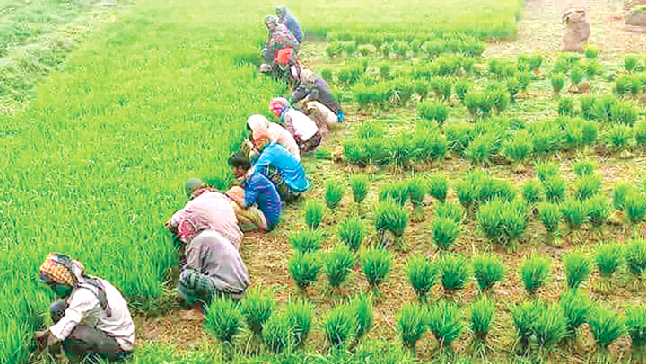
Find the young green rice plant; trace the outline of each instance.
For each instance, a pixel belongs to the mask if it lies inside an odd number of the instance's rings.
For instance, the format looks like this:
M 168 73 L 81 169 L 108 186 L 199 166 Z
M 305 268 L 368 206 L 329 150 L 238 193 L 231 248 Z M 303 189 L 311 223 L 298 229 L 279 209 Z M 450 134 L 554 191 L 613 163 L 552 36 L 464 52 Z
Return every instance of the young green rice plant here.
M 305 202 L 303 209 L 305 221 L 306 225 L 311 229 L 317 229 L 324 215 L 325 207 L 323 203 L 317 200 L 309 200 Z
M 339 205 L 345 194 L 345 185 L 336 181 L 329 181 L 325 187 L 325 193 L 326 203 L 327 207 L 331 210 L 336 210 Z
M 625 95 L 629 95 L 631 92 L 632 77 L 628 75 L 620 75 L 616 78 L 613 92 L 616 94 L 620 96 Z
M 627 72 L 630 73 L 639 65 L 639 59 L 634 56 L 625 56 L 624 61 L 624 67 Z
M 521 71 L 517 77 L 517 78 L 519 85 L 520 92 L 526 92 L 527 88 L 530 83 L 531 79 L 531 75 L 530 72 L 526 71 Z
M 387 277 L 394 257 L 385 249 L 383 248 L 374 247 L 366 250 L 361 253 L 361 262 L 362 270 L 364 273 L 371 289 L 375 293 L 379 293 L 379 286 Z
M 319 258 L 316 253 L 302 253 L 297 251 L 293 253 L 288 262 L 288 270 L 293 280 L 302 292 L 309 286 L 317 280 L 317 276 L 321 267 L 321 263 Z
M 389 80 L 390 78 L 390 67 L 388 64 L 384 64 L 379 66 L 379 74 L 381 78 L 385 80 Z
M 545 225 L 546 231 L 546 243 L 550 245 L 554 242 L 556 237 L 559 233 L 559 223 L 561 219 L 561 214 L 559 205 L 553 203 L 547 202 L 543 202 L 538 205 L 537 217 L 539 221 Z
M 329 252 L 323 255 L 323 267 L 328 279 L 329 284 L 333 289 L 337 288 L 347 280 L 348 274 L 353 266 L 355 265 L 355 256 L 348 246 L 344 245 L 338 245 Z
M 574 197 L 579 200 L 583 201 L 587 200 L 592 197 L 598 193 L 601 187 L 602 183 L 602 176 L 599 174 L 595 174 L 586 174 L 581 176 L 575 181 L 573 185 L 574 193 Z
M 357 137 L 361 139 L 382 138 L 386 133 L 386 131 L 381 123 L 375 121 L 371 122 L 367 121 L 359 124 L 357 131 Z
M 505 86 L 495 83 L 491 83 L 486 87 L 485 92 L 486 100 L 489 110 L 493 110 L 496 114 L 500 114 L 501 112 L 505 111 L 509 103 L 510 97 Z
M 645 94 L 646 78 L 645 72 L 641 72 L 643 73 L 634 74 L 631 80 L 630 90 L 632 95 L 635 97 L 641 94 Z
M 564 338 L 565 338 L 567 329 L 567 321 L 560 306 L 554 303 L 540 311 L 535 326 L 535 334 L 537 337 L 538 344 L 542 352 L 551 352 L 555 345 Z
M 573 98 L 567 97 L 563 97 L 559 100 L 558 105 L 558 114 L 561 115 L 572 116 L 574 113 L 574 103 Z
M 646 213 L 646 197 L 644 192 L 633 191 L 625 196 L 624 207 L 625 219 L 631 226 L 635 237 L 636 235 L 637 226 L 645 221 Z
M 390 201 L 382 201 L 376 206 L 373 221 L 374 227 L 381 237 L 384 238 L 384 233 L 388 230 L 398 239 L 404 235 L 407 223 L 407 214 L 400 206 Z
M 588 200 L 586 208 L 588 213 L 587 216 L 591 229 L 591 234 L 596 236 L 600 236 L 603 227 L 609 218 L 611 214 L 611 210 L 608 199 L 605 195 L 600 194 L 593 197 Z
M 458 204 L 449 202 L 443 202 L 445 203 L 440 203 L 435 207 L 434 216 L 435 219 L 447 219 L 453 221 L 458 225 L 462 221 L 463 212 Z
M 445 350 L 449 349 L 453 340 L 457 339 L 463 329 L 462 314 L 460 308 L 453 302 L 446 300 L 439 300 L 429 309 L 428 318 L 429 328 L 440 344 Z
M 522 184 L 520 188 L 520 192 L 522 197 L 528 204 L 532 206 L 536 206 L 536 204 L 542 200 L 543 194 L 543 186 L 540 181 L 536 180 L 528 180 Z
M 569 198 L 569 199 L 563 202 L 560 207 L 563 219 L 566 223 L 568 227 L 568 233 L 573 236 L 574 239 L 578 240 L 581 230 L 581 225 L 587 223 L 587 217 L 588 213 L 586 203 L 580 201 L 573 198 Z
M 642 276 L 645 274 L 646 266 L 646 248 L 644 240 L 640 239 L 635 239 L 630 241 L 626 246 L 624 255 L 627 269 L 630 273 L 636 276 Z
M 291 335 L 292 329 L 291 322 L 282 314 L 274 313 L 264 325 L 262 333 L 264 342 L 271 353 L 278 354 L 284 351 L 287 347 L 291 345 Z
M 472 88 L 472 84 L 469 80 L 465 79 L 460 79 L 454 84 L 454 88 L 455 92 L 461 103 L 464 102 L 466 96 L 470 91 Z
M 450 218 L 437 217 L 432 221 L 431 228 L 432 242 L 441 250 L 446 251 L 450 251 L 455 242 L 459 237 L 460 231 L 458 222 Z
M 425 301 L 427 294 L 431 289 L 436 281 L 437 273 L 437 267 L 430 259 L 419 254 L 417 254 L 408 259 L 406 270 L 407 277 L 415 292 L 417 297 L 421 302 Z
M 306 339 L 310 332 L 315 309 L 312 305 L 305 300 L 294 300 L 288 302 L 285 308 L 285 320 L 290 324 L 292 340 L 294 346 L 300 347 Z
M 592 95 L 583 95 L 579 98 L 582 117 L 586 120 L 591 120 L 591 114 L 595 101 L 595 97 Z
M 441 99 L 448 102 L 451 95 L 452 84 L 449 78 L 443 77 L 438 77 L 431 81 L 431 85 L 432 89 L 437 96 Z
M 610 112 L 612 106 L 619 101 L 612 95 L 604 95 L 595 98 L 595 102 L 591 111 L 591 119 L 601 122 L 607 122 L 611 121 L 611 117 Z
M 470 314 L 470 328 L 472 331 L 476 340 L 483 343 L 487 340 L 487 337 L 495 316 L 496 307 L 494 303 L 485 297 L 481 297 L 473 302 L 470 306 L 469 310 Z
M 297 251 L 304 253 L 316 252 L 320 249 L 321 245 L 322 233 L 317 230 L 305 229 L 291 234 L 288 237 L 288 241 L 293 248 Z
M 373 327 L 373 307 L 371 297 L 367 295 L 359 294 L 354 297 L 350 302 L 348 306 L 349 311 L 351 311 L 357 325 L 354 334 L 355 339 L 358 340 L 365 336 Z
M 505 244 L 509 250 L 516 251 L 518 239 L 524 235 L 529 222 L 529 210 L 527 204 L 522 201 L 505 202 L 498 200 L 493 200 L 486 203 L 480 207 L 477 217 L 477 226 L 486 238 L 493 244 Z
M 519 93 L 521 87 L 519 81 L 517 77 L 507 77 L 505 82 L 506 88 L 508 92 L 510 95 L 511 102 L 516 102 L 516 98 L 518 93 Z
M 528 294 L 532 296 L 544 285 L 548 278 L 550 271 L 550 260 L 541 257 L 535 254 L 533 254 L 523 262 L 519 268 L 519 274 L 522 282 Z
M 625 201 L 628 195 L 634 192 L 634 187 L 629 183 L 620 182 L 616 184 L 613 190 L 613 203 L 614 209 L 619 210 L 625 210 Z
M 366 228 L 365 224 L 362 219 L 356 218 L 350 218 L 341 223 L 337 227 L 337 234 L 342 242 L 352 250 L 352 251 L 357 252 L 359 249 L 366 234 Z
M 561 175 L 555 175 L 547 178 L 544 182 L 544 188 L 546 197 L 546 201 L 554 203 L 558 203 L 563 201 L 565 192 L 566 183 Z
M 463 101 L 468 110 L 472 120 L 476 118 L 478 112 L 485 101 L 485 96 L 480 93 L 468 92 L 464 97 Z
M 231 345 L 234 337 L 242 327 L 242 316 L 240 310 L 232 300 L 224 298 L 215 298 L 205 313 L 205 318 L 204 327 L 209 333 L 224 344 L 228 344 Z
M 320 74 L 322 78 L 330 83 L 333 81 L 332 74 L 332 70 L 328 68 L 327 68 L 319 71 Z
M 450 294 L 453 292 L 463 289 L 470 278 L 470 271 L 469 266 L 463 256 L 457 254 L 447 253 L 442 255 L 442 256 L 437 264 L 440 283 L 441 283 L 446 294 Z
M 331 346 L 337 348 L 342 348 L 346 345 L 347 339 L 352 338 L 356 328 L 355 318 L 345 305 L 340 305 L 329 310 L 321 319 L 321 325 L 326 337 Z
M 531 56 L 529 64 L 530 68 L 531 71 L 536 73 L 538 72 L 540 67 L 543 62 L 543 57 L 539 54 L 535 54 Z
M 426 185 L 428 192 L 431 196 L 437 200 L 442 203 L 445 201 L 449 187 L 449 183 L 448 179 L 445 175 L 439 174 L 433 174 L 428 177 Z
M 587 157 L 586 159 L 580 159 L 574 162 L 573 167 L 573 172 L 578 176 L 588 175 L 593 173 L 594 171 L 598 169 L 598 165 L 596 161 Z
M 534 168 L 538 178 L 541 182 L 545 182 L 549 177 L 555 176 L 560 174 L 560 165 L 554 162 L 539 161 L 534 164 Z
M 413 150 L 413 136 L 405 132 L 400 132 L 386 139 L 386 147 L 389 152 L 389 162 L 393 165 L 401 167 L 408 164 L 411 151 Z
M 427 316 L 426 308 L 420 304 L 405 303 L 400 311 L 399 311 L 397 319 L 397 328 L 404 346 L 409 349 L 415 354 L 415 347 L 416 343 L 424 334 L 427 328 L 426 322 Z
M 533 148 L 530 136 L 528 132 L 524 131 L 519 131 L 516 137 L 508 142 L 504 147 L 503 153 L 512 163 L 512 164 L 516 169 L 517 173 L 523 171 L 523 166 L 532 153 L 532 148 Z
M 522 351 L 526 352 L 529 349 L 531 337 L 535 334 L 535 326 L 538 318 L 542 310 L 546 310 L 544 306 L 539 300 L 535 301 L 527 301 L 514 307 L 511 312 L 514 325 L 516 326 L 516 335 L 521 345 Z
M 478 254 L 473 257 L 472 263 L 475 281 L 476 281 L 481 292 L 488 294 L 494 286 L 496 282 L 502 281 L 504 276 L 504 269 L 500 259 L 496 256 L 492 254 Z
M 263 327 L 272 314 L 274 306 L 274 299 L 271 291 L 263 292 L 258 288 L 254 288 L 246 293 L 241 305 L 241 313 L 245 320 L 250 331 L 258 338 L 260 338 L 262 333 Z
M 622 247 L 618 244 L 607 243 L 599 245 L 595 254 L 595 263 L 601 278 L 608 281 L 617 270 L 620 265 L 623 254 Z
M 636 143 L 639 147 L 640 146 L 644 151 L 647 140 L 647 125 L 645 121 L 641 122 L 636 122 L 634 126 L 635 135 L 634 133 L 634 135 Z
M 563 75 L 561 74 L 557 74 L 551 77 L 551 85 L 555 94 L 559 94 L 563 88 L 565 84 L 565 79 Z
M 645 314 L 646 310 L 645 304 L 641 306 L 632 306 L 626 309 L 625 312 L 626 317 L 625 324 L 627 334 L 632 338 L 632 347 L 634 355 L 638 354 L 638 358 L 641 354 L 644 359 L 645 352 L 647 328 L 646 325 L 646 318 Z
M 573 252 L 563 256 L 564 269 L 566 281 L 568 288 L 575 291 L 583 281 L 589 280 L 591 265 L 591 261 L 584 253 L 578 252 Z
M 566 320 L 566 324 L 565 339 L 573 339 L 579 336 L 578 333 L 580 326 L 588 322 L 590 308 L 591 306 L 590 300 L 588 296 L 579 292 L 575 289 L 569 290 L 561 294 L 559 304 Z
M 585 74 L 585 70 L 583 65 L 579 64 L 578 64 L 573 67 L 572 67 L 570 72 L 569 77 L 571 81 L 572 88 L 575 89 L 579 86 L 583 79 Z
M 616 123 L 632 127 L 638 117 L 638 113 L 634 106 L 634 103 L 630 101 L 619 101 L 611 106 L 610 111 L 610 120 Z
M 367 176 L 362 174 L 358 174 L 360 175 L 355 175 L 349 179 L 349 184 L 350 184 L 353 195 L 354 202 L 359 206 L 364 200 L 368 194 L 370 187 L 370 182 Z
M 599 129 L 598 124 L 593 122 L 587 121 L 589 122 L 583 122 L 581 125 L 582 144 L 585 146 L 595 145 L 598 139 Z
M 599 350 L 604 354 L 608 353 L 608 347 L 618 338 L 625 334 L 626 330 L 624 317 L 618 315 L 616 310 L 607 310 L 598 305 L 596 305 L 590 308 L 589 327 L 592 335 L 595 340 Z
M 494 143 L 492 139 L 489 135 L 482 135 L 475 138 L 468 146 L 465 152 L 465 158 L 469 160 L 473 165 L 489 165 L 491 152 L 492 154 L 495 148 Z
M 417 216 L 421 216 L 424 214 L 423 210 L 424 202 L 424 198 L 427 191 L 425 182 L 427 182 L 421 178 L 417 177 L 408 181 L 408 187 L 409 199 L 413 205 Z
M 627 126 L 618 125 L 614 125 L 604 131 L 602 135 L 602 139 L 606 148 L 611 151 L 615 152 L 619 152 L 622 156 L 626 155 L 626 152 L 631 148 L 633 140 L 632 141 L 633 135 L 632 128 Z

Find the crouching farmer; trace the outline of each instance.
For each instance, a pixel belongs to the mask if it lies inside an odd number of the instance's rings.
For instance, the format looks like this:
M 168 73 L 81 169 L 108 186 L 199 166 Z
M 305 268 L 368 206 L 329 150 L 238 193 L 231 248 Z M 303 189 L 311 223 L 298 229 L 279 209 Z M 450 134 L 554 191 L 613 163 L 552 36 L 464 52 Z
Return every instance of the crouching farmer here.
M 215 297 L 222 296 L 238 299 L 242 298 L 250 283 L 247 270 L 237 249 L 232 245 L 230 241 L 214 230 L 204 230 L 188 242 L 186 254 L 187 262 L 179 276 L 178 293 L 190 305 L 195 305 L 203 308 L 209 305 Z
M 241 186 L 234 186 L 226 193 L 232 200 L 232 207 L 233 207 L 240 226 L 243 231 L 256 231 L 264 232 L 273 230 L 280 218 L 281 214 L 283 208 L 281 198 L 275 186 L 267 177 L 262 174 L 258 173 L 249 174 L 251 166 L 250 160 L 241 153 L 236 153 L 229 158 L 229 165 L 234 169 L 234 174 L 240 182 Z
M 135 326 L 128 309 L 127 301 L 115 287 L 106 281 L 86 274 L 83 265 L 62 254 L 50 253 L 39 269 L 41 281 L 45 282 L 60 299 L 51 304 L 50 311 L 52 320 L 55 324 L 45 331 L 37 332 L 34 336 L 40 341 L 45 341 L 46 347 L 55 348 L 61 344 L 67 356 L 81 359 L 85 357 L 94 363 L 101 359 L 116 360 L 125 359 L 132 350 L 135 342 Z

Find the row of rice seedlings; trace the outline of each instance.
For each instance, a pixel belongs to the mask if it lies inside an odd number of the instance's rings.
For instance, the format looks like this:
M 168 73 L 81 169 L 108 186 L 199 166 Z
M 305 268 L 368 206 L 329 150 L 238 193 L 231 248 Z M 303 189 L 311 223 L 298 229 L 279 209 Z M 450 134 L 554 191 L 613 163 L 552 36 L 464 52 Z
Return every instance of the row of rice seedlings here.
M 424 335 L 427 330 L 431 331 L 436 339 L 440 344 L 444 351 L 450 350 L 451 343 L 460 336 L 460 334 L 464 327 L 462 320 L 462 314 L 459 307 L 455 304 L 447 301 L 438 301 L 429 307 L 416 304 L 406 303 L 398 313 L 397 322 L 397 327 L 404 346 L 410 350 L 415 354 L 415 346 L 418 340 Z
M 348 139 L 344 141 L 344 154 L 346 162 L 353 165 L 365 166 L 368 165 L 388 165 L 405 166 L 409 165 L 414 161 L 425 163 L 439 161 L 444 164 L 446 152 L 446 139 L 439 131 L 431 129 L 424 133 L 416 133 L 415 135 L 404 131 L 390 136 L 386 138 L 379 138 L 375 137 L 364 139 Z

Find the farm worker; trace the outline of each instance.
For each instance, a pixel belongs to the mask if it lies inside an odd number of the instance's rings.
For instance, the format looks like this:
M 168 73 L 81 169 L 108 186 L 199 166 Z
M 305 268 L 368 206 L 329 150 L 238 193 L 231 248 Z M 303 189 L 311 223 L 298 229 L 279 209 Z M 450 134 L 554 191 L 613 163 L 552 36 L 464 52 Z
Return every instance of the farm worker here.
M 301 152 L 314 151 L 319 146 L 321 139 L 321 135 L 319 129 L 314 121 L 301 112 L 292 108 L 287 99 L 280 97 L 270 100 L 270 109 L 279 121 L 293 136 L 300 148 Z
M 242 186 L 234 186 L 226 193 L 232 200 L 232 204 L 242 230 L 245 231 L 271 231 L 279 221 L 281 214 L 283 208 L 281 198 L 274 184 L 261 173 L 248 174 L 251 168 L 251 163 L 249 159 L 240 153 L 236 153 L 229 158 L 229 165 L 233 168 L 235 177 L 240 180 Z M 257 204 L 258 208 L 252 207 Z
M 272 15 L 268 15 L 265 20 L 265 23 L 269 32 L 264 51 L 267 65 L 272 65 L 275 57 L 275 52 L 285 48 L 290 48 L 298 53 L 300 46 L 299 42 L 284 24 L 279 23 L 277 18 Z
M 234 299 L 242 298 L 246 289 L 250 284 L 248 272 L 237 249 L 233 246 L 229 240 L 214 230 L 208 229 L 202 231 L 196 236 L 189 239 L 186 252 L 187 263 L 180 272 L 178 284 L 178 294 L 190 304 L 208 305 L 216 295 L 221 296 L 227 296 Z
M 84 357 L 96 361 L 100 358 L 112 360 L 123 359 L 132 351 L 135 343 L 135 326 L 129 311 L 127 302 L 119 291 L 110 283 L 102 279 L 88 275 L 81 263 L 65 255 L 51 252 L 39 269 L 40 279 L 54 291 L 59 298 L 50 307 L 50 314 L 54 324 L 45 331 L 36 332 L 35 337 L 51 348 L 57 347 L 61 342 L 66 355 L 73 357 Z
M 165 225 L 186 245 L 187 240 L 196 236 L 202 231 L 209 229 L 216 231 L 232 243 L 231 244 L 238 249 L 243 235 L 240 229 L 234 212 L 231 206 L 230 199 L 225 195 L 208 186 L 204 185 L 201 181 L 192 179 L 187 182 L 186 189 L 189 200 L 184 208 L 176 212 Z
M 298 87 L 292 95 L 292 104 L 304 103 L 311 100 L 319 101 L 337 115 L 338 122 L 342 122 L 344 120 L 345 116 L 339 103 L 332 96 L 330 87 L 324 79 L 317 77 L 310 69 L 303 69 L 301 72 L 301 80 Z
M 288 12 L 286 7 L 276 7 L 276 14 L 278 17 L 278 21 L 280 24 L 284 24 L 297 40 L 300 44 L 302 41 L 302 33 L 301 26 L 293 15 Z
M 313 100 L 301 105 L 303 112 L 311 118 L 316 124 L 319 129 L 322 138 L 328 138 L 330 135 L 329 129 L 334 127 L 338 122 L 337 116 L 329 109 L 324 105 L 318 102 Z
M 264 116 L 257 114 L 250 116 L 247 123 L 248 128 L 252 134 L 250 139 L 254 141 L 255 134 L 261 130 L 267 131 L 270 137 L 271 141 L 276 143 L 282 146 L 295 156 L 296 159 L 300 161 L 300 152 L 299 147 L 292 136 L 292 134 L 280 125 L 276 123 L 268 121 Z
M 260 131 L 256 136 L 254 141 L 256 148 L 260 153 L 260 155 L 253 165 L 252 170 L 248 173 L 261 173 L 273 182 L 276 186 L 279 193 L 284 201 L 288 202 L 296 200 L 300 197 L 300 193 L 308 190 L 309 184 L 300 161 L 299 161 L 290 153 L 286 149 L 271 141 L 266 131 Z

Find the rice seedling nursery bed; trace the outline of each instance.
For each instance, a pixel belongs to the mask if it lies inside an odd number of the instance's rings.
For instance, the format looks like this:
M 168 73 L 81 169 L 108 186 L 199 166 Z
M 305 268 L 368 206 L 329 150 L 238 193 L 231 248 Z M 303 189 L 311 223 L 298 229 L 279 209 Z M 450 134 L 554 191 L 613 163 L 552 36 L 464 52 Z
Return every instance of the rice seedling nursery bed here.
M 138 347 L 132 363 L 171 362 L 194 363 L 218 362 L 231 355 L 234 362 L 432 362 L 630 362 L 637 359 L 631 346 L 644 341 L 644 327 L 631 330 L 635 310 L 645 313 L 644 237 L 645 155 L 644 56 L 601 57 L 574 54 L 531 53 L 512 59 L 489 54 L 480 36 L 513 36 L 516 1 L 509 2 L 496 17 L 482 16 L 468 32 L 450 33 L 466 26 L 447 21 L 427 24 L 416 33 L 392 23 L 390 19 L 426 20 L 428 6 L 394 7 L 389 13 L 348 6 L 289 4 L 312 35 L 328 35 L 327 41 L 306 40 L 301 54 L 304 63 L 329 80 L 348 115 L 315 155 L 305 155 L 302 162 L 313 186 L 301 203 L 288 205 L 279 228 L 266 236 L 248 235 L 240 248 L 255 289 L 272 290 L 273 313 L 260 340 L 246 324 L 227 345 L 211 338 L 208 320 L 181 309 L 173 289 L 177 255 L 162 222 L 183 204 L 182 183 L 196 175 L 223 189 L 231 178 L 225 160 L 241 139 L 248 114 L 265 112 L 270 97 L 286 94 L 285 87 L 255 73 L 256 51 L 264 37 L 261 19 L 272 7 L 259 1 L 225 6 L 202 0 L 193 5 L 143 0 L 113 24 L 105 24 L 66 60 L 64 72 L 54 73 L 41 86 L 27 111 L 0 120 L 4 134 L 0 154 L 3 162 L 0 243 L 5 277 L 1 314 L 0 363 L 15 363 L 45 360 L 30 354 L 29 334 L 43 324 L 51 294 L 36 282 L 35 271 L 48 251 L 64 251 L 81 260 L 94 273 L 113 282 L 127 297 L 136 315 Z M 312 327 L 300 346 L 273 356 L 282 322 L 308 312 L 312 308 Z M 372 328 L 363 334 L 344 312 L 361 312 L 357 292 L 372 298 Z M 623 322 L 619 338 L 603 345 L 600 324 L 608 314 Z M 293 261 L 310 255 L 320 272 L 297 283 Z M 588 305 L 584 296 L 592 302 L 589 318 L 576 325 L 564 324 L 564 314 Z M 293 235 L 309 228 L 305 210 L 323 210 L 315 235 Z M 371 21 L 342 28 L 341 13 L 355 11 Z M 330 185 L 345 187 L 340 204 L 329 203 L 337 193 Z M 438 4 L 436 20 L 456 9 Z M 578 93 L 587 84 L 594 101 L 586 109 L 588 95 Z M 558 96 L 552 83 L 565 78 Z M 568 297 L 569 287 L 578 287 L 579 295 Z M 379 32 L 370 32 L 376 24 L 388 24 Z M 329 272 L 338 272 L 332 289 Z

